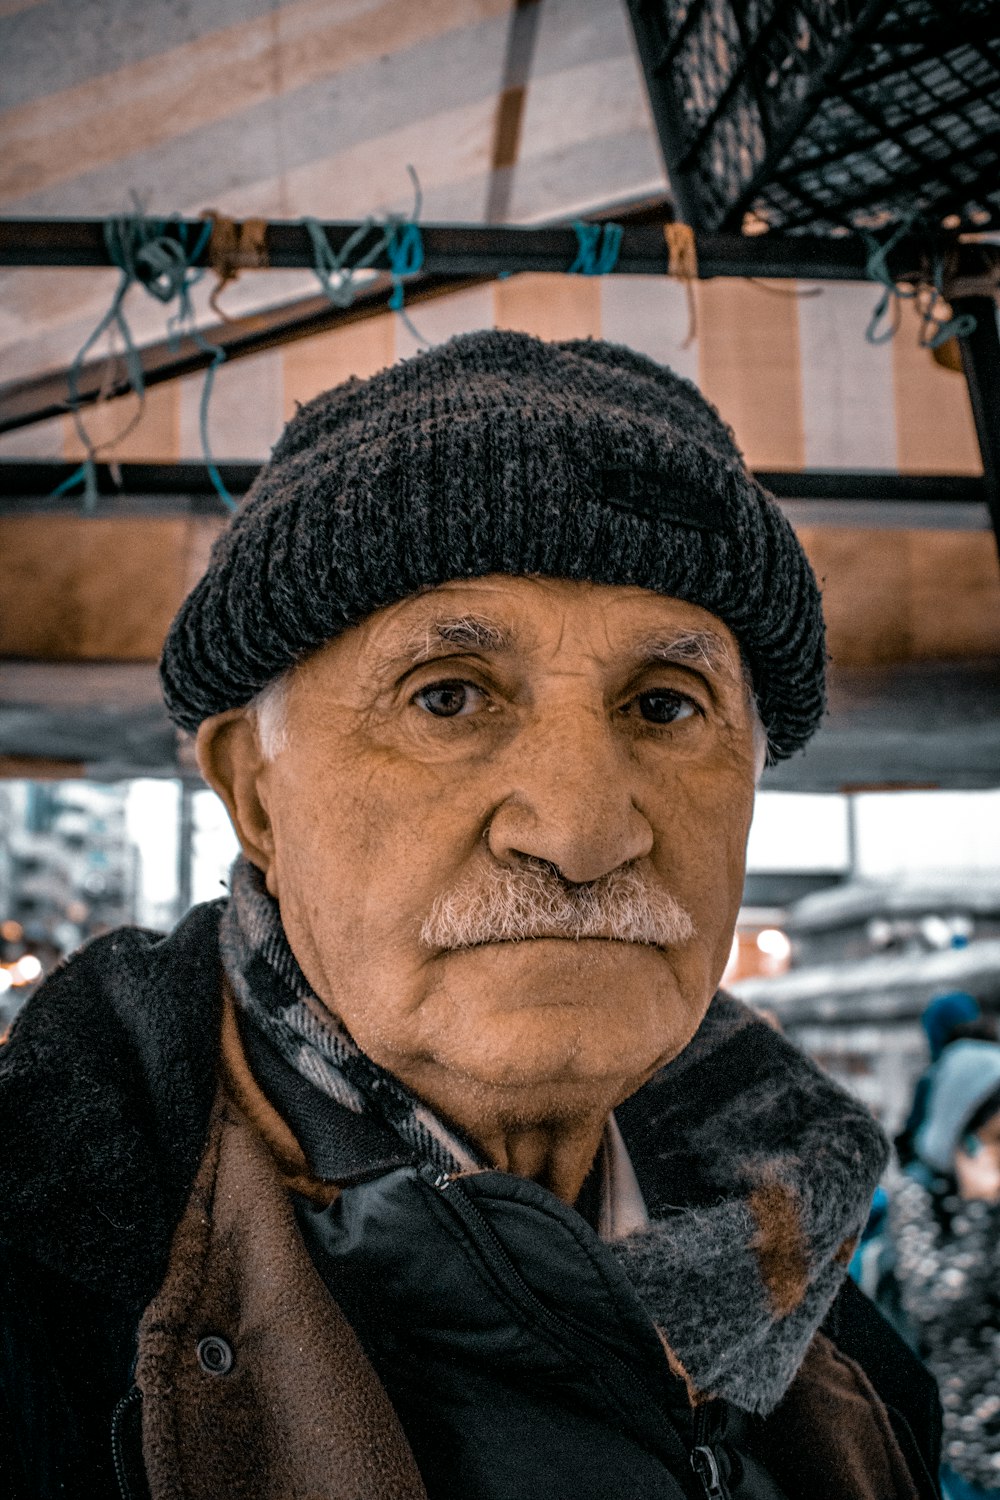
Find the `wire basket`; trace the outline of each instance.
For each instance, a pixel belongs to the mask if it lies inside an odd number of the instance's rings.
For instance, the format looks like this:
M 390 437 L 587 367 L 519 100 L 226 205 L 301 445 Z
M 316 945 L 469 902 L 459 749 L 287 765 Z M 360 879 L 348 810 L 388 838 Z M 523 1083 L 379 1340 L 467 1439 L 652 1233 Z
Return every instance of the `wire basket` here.
M 696 229 L 705 231 L 773 230 L 833 235 L 920 220 L 956 230 L 983 230 L 1000 225 L 1000 2 L 994 0 L 628 0 L 678 211 Z

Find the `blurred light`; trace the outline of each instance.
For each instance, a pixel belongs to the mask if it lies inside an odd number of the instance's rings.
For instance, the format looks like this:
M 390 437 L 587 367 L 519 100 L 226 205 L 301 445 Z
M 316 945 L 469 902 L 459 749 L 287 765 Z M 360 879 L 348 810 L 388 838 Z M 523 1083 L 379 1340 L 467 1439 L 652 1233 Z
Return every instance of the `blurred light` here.
M 0 938 L 8 942 L 17 942 L 23 937 L 23 927 L 17 920 L 9 919 L 0 923 Z
M 0 967 L 0 995 L 8 990 L 13 985 L 13 980 L 8 970 L 4 967 Z
M 758 933 L 756 940 L 757 946 L 761 952 L 776 960 L 783 961 L 788 959 L 791 953 L 791 944 L 785 933 L 775 928 L 767 928 Z
M 767 233 L 771 227 L 769 221 L 760 215 L 752 211 L 747 211 L 743 216 L 741 231 L 744 236 L 757 236 Z
M 928 944 L 937 949 L 943 949 L 950 946 L 953 932 L 952 924 L 939 915 L 932 914 L 924 917 L 920 924 L 921 932 Z
M 877 917 L 869 920 L 867 927 L 867 935 L 872 945 L 877 948 L 884 948 L 893 940 L 893 926 L 883 918 Z
M 24 954 L 12 968 L 15 976 L 14 983 L 29 983 L 38 978 L 42 971 L 42 964 L 34 954 Z

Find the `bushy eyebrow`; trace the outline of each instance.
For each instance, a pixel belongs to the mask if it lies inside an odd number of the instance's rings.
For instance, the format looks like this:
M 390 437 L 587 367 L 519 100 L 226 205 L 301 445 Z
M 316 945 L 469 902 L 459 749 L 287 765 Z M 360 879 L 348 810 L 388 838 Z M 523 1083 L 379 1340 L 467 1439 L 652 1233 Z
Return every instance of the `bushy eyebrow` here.
M 679 634 L 658 634 L 647 637 L 637 643 L 637 653 L 650 660 L 672 665 L 692 666 L 701 667 L 709 671 L 734 676 L 741 670 L 723 641 L 709 631 L 689 631 Z
M 463 614 L 458 616 L 433 619 L 425 622 L 411 631 L 401 643 L 400 653 L 417 662 L 429 659 L 442 646 L 496 652 L 509 649 L 515 638 L 513 632 L 486 618 L 470 614 Z
M 400 655 L 416 663 L 430 659 L 441 648 L 476 650 L 488 653 L 498 653 L 509 649 L 517 643 L 517 636 L 512 628 L 480 615 L 464 613 L 456 616 L 432 618 L 413 628 L 402 640 L 399 647 Z M 724 642 L 710 631 L 692 630 L 678 633 L 662 631 L 642 637 L 631 645 L 631 651 L 641 660 L 672 665 L 700 667 L 711 672 L 733 676 L 740 672 Z

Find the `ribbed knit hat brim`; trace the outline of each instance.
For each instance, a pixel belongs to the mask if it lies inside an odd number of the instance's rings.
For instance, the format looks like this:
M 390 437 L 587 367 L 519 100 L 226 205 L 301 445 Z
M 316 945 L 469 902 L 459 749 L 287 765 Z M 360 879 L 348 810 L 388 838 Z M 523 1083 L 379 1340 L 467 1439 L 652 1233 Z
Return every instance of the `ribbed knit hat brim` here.
M 168 707 L 175 722 L 192 731 L 206 717 L 246 702 L 286 668 L 379 608 L 446 580 L 490 574 L 539 575 L 642 587 L 700 605 L 724 621 L 737 637 L 751 673 L 773 760 L 784 758 L 806 742 L 823 713 L 825 648 L 818 589 L 804 552 L 779 508 L 746 471 L 726 427 L 691 384 L 627 349 L 594 340 L 549 344 L 515 332 L 469 334 L 364 381 L 352 381 L 316 398 L 295 415 L 229 528 L 216 541 L 207 571 L 183 604 L 167 638 L 160 668 Z

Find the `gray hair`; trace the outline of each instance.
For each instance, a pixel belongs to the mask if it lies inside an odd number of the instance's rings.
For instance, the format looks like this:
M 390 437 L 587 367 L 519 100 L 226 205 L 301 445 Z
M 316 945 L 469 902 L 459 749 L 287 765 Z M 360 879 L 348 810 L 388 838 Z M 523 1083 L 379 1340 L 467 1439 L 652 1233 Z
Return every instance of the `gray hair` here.
M 260 749 L 266 761 L 271 762 L 287 748 L 289 738 L 288 715 L 288 692 L 294 668 L 289 668 L 266 685 L 246 706 L 247 714 L 253 724 Z

